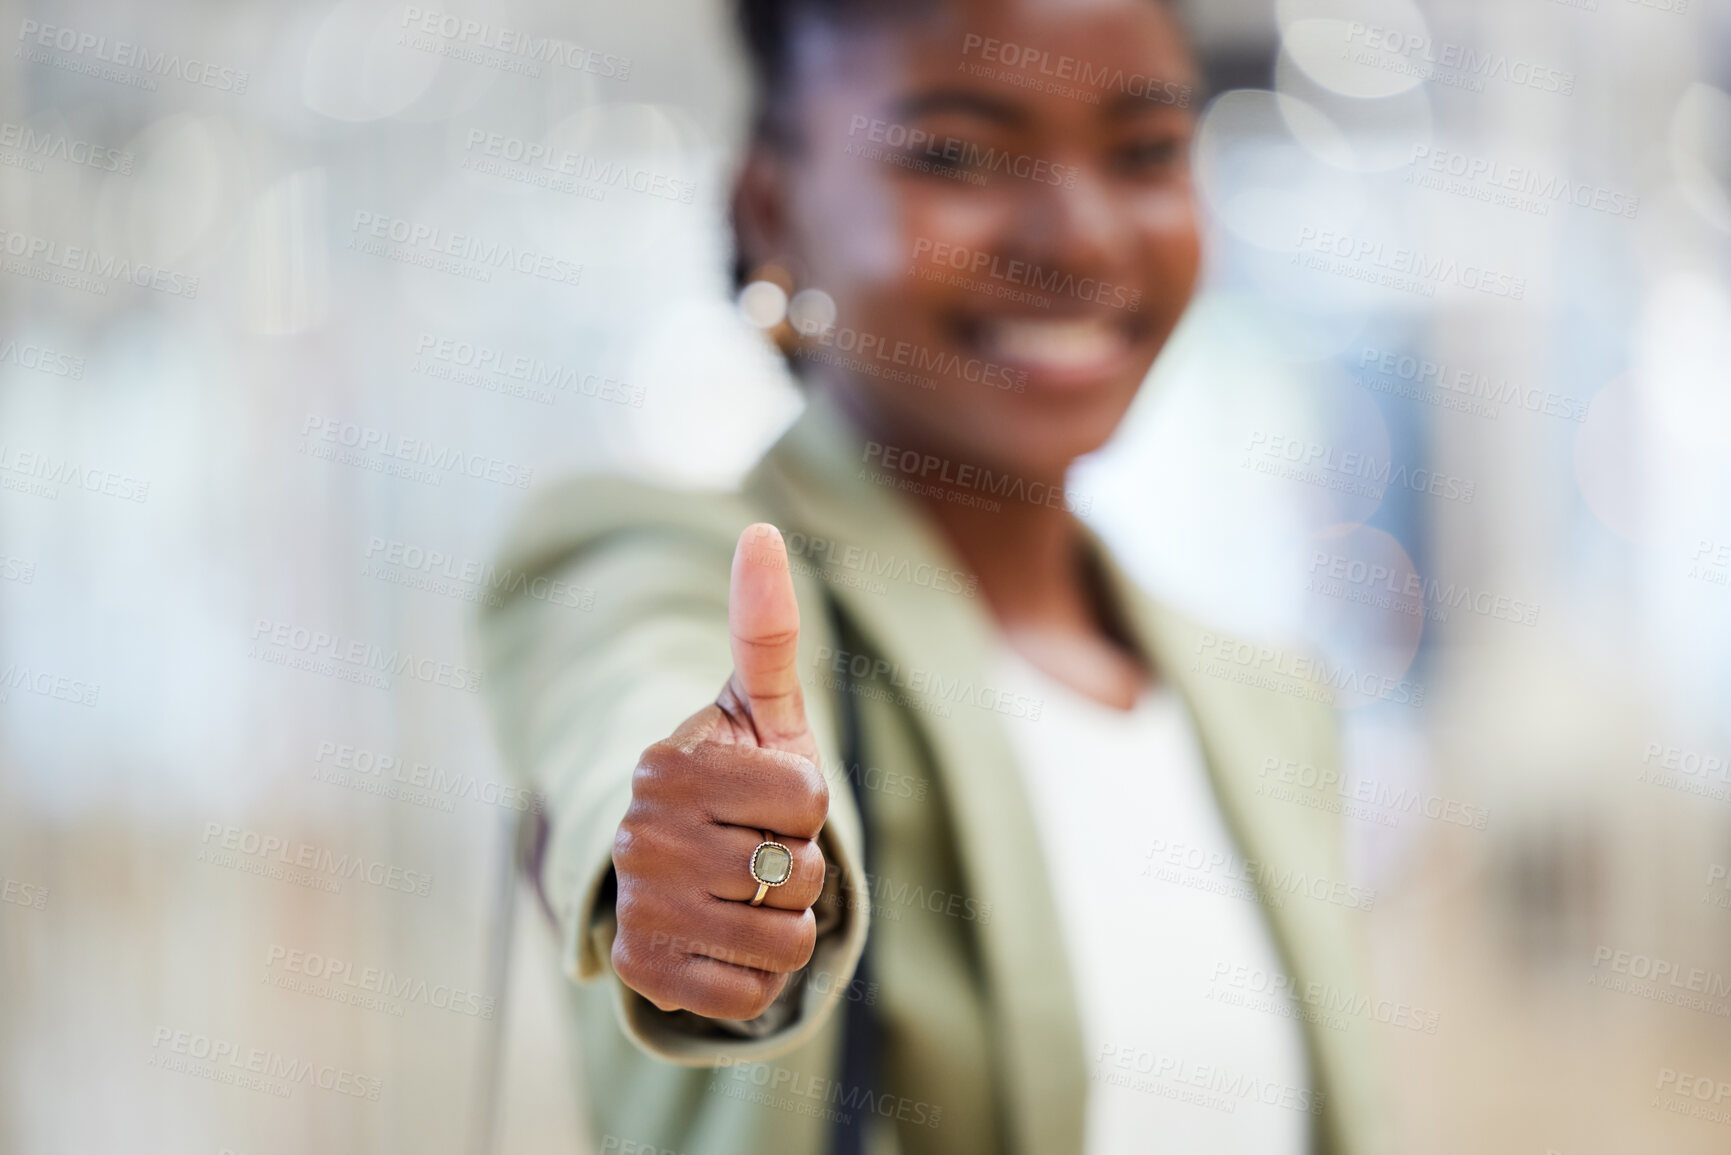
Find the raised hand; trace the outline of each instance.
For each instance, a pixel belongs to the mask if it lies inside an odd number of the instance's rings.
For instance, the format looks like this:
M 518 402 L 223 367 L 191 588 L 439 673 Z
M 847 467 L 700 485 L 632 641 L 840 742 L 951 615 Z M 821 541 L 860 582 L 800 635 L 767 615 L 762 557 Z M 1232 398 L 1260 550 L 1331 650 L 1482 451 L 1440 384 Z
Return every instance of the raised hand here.
M 822 892 L 826 865 L 815 840 L 827 817 L 828 791 L 807 719 L 796 668 L 799 615 L 781 535 L 772 525 L 754 524 L 741 533 L 731 570 L 729 624 L 734 671 L 718 697 L 644 752 L 633 776 L 632 800 L 614 840 L 618 926 L 611 963 L 623 982 L 664 1010 L 685 1009 L 710 1018 L 751 1019 L 761 1015 L 782 991 L 790 975 L 807 965 L 815 945 L 815 918 L 810 908 Z M 750 905 L 761 887 L 752 874 L 753 852 L 766 838 L 787 846 L 793 862 L 785 883 L 767 889 L 759 906 Z M 766 877 L 777 877 L 778 855 L 770 852 L 762 863 Z

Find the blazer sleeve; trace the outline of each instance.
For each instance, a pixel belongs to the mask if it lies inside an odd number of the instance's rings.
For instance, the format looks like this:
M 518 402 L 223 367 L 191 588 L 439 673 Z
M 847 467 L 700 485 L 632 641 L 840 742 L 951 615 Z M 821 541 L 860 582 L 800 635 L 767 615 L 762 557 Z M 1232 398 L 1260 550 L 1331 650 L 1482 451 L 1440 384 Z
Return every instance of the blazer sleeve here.
M 586 480 L 563 484 L 535 499 L 508 539 L 489 581 L 499 600 L 481 614 L 481 646 L 498 736 L 510 770 L 540 795 L 548 827 L 540 883 L 557 924 L 564 972 L 576 982 L 610 982 L 621 1028 L 643 1051 L 670 1062 L 701 1066 L 769 1059 L 801 1045 L 820 1029 L 851 980 L 864 944 L 868 915 L 859 851 L 859 817 L 849 793 L 832 773 L 830 816 L 819 842 L 831 867 L 830 918 L 822 918 L 812 961 L 770 1013 L 751 1023 L 722 1024 L 687 1012 L 664 1012 L 620 982 L 609 965 L 616 924 L 612 903 L 612 841 L 630 800 L 632 774 L 643 751 L 716 696 L 732 670 L 726 605 L 734 546 L 744 526 L 766 518 L 737 496 L 668 493 L 628 481 Z M 807 667 L 831 631 L 821 586 L 795 574 L 801 614 L 801 665 Z M 837 766 L 833 702 L 807 690 L 807 711 L 826 768 Z

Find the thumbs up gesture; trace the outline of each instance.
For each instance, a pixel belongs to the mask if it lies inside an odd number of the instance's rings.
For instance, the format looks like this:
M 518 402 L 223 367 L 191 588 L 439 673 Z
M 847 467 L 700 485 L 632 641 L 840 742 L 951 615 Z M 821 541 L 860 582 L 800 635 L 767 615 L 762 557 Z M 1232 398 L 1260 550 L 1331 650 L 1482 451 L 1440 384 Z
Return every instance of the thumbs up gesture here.
M 612 857 L 618 882 L 612 966 L 622 981 L 663 1010 L 686 1009 L 709 1018 L 750 1020 L 762 1014 L 812 955 L 817 935 L 811 906 L 822 893 L 826 864 L 815 840 L 827 817 L 828 791 L 806 716 L 797 670 L 799 616 L 783 541 L 773 525 L 754 524 L 740 536 L 730 575 L 729 624 L 734 671 L 718 697 L 644 752 L 633 776 L 631 804 L 616 834 Z

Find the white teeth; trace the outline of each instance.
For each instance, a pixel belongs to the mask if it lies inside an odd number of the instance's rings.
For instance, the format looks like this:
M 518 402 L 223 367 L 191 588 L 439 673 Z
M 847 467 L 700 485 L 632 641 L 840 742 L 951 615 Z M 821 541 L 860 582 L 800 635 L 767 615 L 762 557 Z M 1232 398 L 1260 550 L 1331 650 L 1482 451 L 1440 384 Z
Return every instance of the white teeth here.
M 1034 369 L 1073 371 L 1107 366 L 1124 352 L 1128 341 L 1120 328 L 1102 319 L 1086 318 L 1060 320 L 1028 318 L 987 322 L 982 331 L 982 342 L 988 357 Z

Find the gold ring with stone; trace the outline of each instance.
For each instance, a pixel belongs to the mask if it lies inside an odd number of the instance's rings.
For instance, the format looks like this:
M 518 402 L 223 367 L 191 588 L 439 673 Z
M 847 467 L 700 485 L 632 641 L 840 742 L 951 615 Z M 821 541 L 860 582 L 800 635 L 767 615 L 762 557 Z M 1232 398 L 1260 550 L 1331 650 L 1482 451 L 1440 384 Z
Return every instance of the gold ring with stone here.
M 756 894 L 748 903 L 754 907 L 762 904 L 770 888 L 785 884 L 792 875 L 793 860 L 791 850 L 786 846 L 771 839 L 768 832 L 764 832 L 764 840 L 753 851 L 750 863 L 751 876 L 759 884 Z

